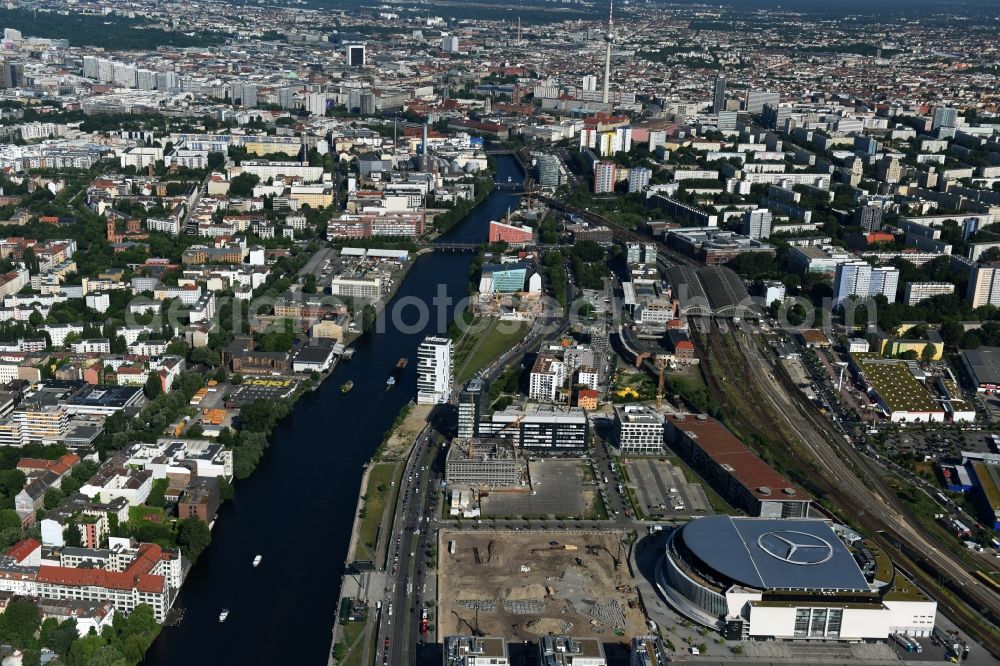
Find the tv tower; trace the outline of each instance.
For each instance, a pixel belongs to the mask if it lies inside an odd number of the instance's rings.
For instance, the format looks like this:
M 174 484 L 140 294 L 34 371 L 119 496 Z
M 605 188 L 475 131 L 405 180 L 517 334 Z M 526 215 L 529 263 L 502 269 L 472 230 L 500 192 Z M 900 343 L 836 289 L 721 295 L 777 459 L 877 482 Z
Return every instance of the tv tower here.
M 615 38 L 613 30 L 613 0 L 609 0 L 609 9 L 607 31 L 604 37 L 606 44 L 606 55 L 602 102 L 607 105 L 609 101 L 609 83 L 611 71 L 611 65 L 612 45 Z

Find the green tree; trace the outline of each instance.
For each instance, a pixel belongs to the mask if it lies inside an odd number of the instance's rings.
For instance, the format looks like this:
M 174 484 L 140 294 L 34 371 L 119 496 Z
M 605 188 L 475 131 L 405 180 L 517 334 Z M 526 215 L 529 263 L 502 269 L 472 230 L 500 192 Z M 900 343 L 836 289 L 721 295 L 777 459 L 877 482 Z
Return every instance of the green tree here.
M 64 493 L 56 487 L 51 486 L 45 490 L 43 501 L 43 505 L 46 510 L 51 510 L 57 508 L 65 499 Z
M 29 600 L 22 598 L 16 598 L 8 604 L 5 611 L 0 617 L 0 641 L 8 642 L 17 647 L 24 647 L 33 641 L 35 632 L 38 630 L 40 621 L 40 612 L 37 606 Z
M 253 189 L 259 182 L 259 177 L 253 174 L 244 172 L 239 174 L 231 179 L 229 189 L 229 194 L 233 196 L 244 197 L 250 197 L 253 193 Z
M 227 157 L 224 153 L 218 152 L 209 152 L 207 159 L 207 165 L 209 170 L 214 171 L 221 171 L 225 166 Z
M 83 545 L 80 531 L 76 524 L 71 523 L 63 530 L 63 538 L 66 546 L 75 547 L 82 547 Z
M 67 662 L 68 666 L 88 666 L 91 660 L 94 656 L 106 643 L 104 638 L 95 634 L 91 634 L 78 639 L 73 642 L 69 650 L 67 657 Z
M 145 395 L 148 399 L 152 399 L 162 394 L 162 382 L 158 373 L 154 372 L 148 376 L 143 389 Z
M 188 518 L 180 521 L 180 527 L 178 531 L 177 541 L 186 557 L 193 561 L 197 559 L 204 550 L 211 543 L 211 533 L 207 524 L 203 521 L 197 518 Z
M 31 275 L 38 274 L 40 270 L 39 262 L 33 248 L 29 247 L 24 250 L 22 256 L 22 260 L 26 269 Z
M 42 622 L 39 640 L 42 646 L 52 650 L 61 656 L 66 656 L 72 644 L 78 637 L 78 633 L 75 619 L 71 618 L 60 623 L 54 618 L 48 618 Z
M 0 512 L 0 531 L 11 529 L 15 529 L 20 530 L 21 526 L 21 519 L 13 509 L 2 509 Z
M 1000 261 L 1000 247 L 992 247 L 984 251 L 980 257 L 980 261 L 985 262 L 993 262 Z
M 164 478 L 154 480 L 149 494 L 145 503 L 147 506 L 161 508 L 166 505 L 165 493 L 168 487 L 169 483 L 168 479 Z
M 95 652 L 87 662 L 87 666 L 129 666 L 125 657 L 119 649 L 114 645 L 105 645 L 96 650 Z
M 923 349 L 921 355 L 921 360 L 926 363 L 933 362 L 936 351 L 935 346 L 931 344 L 926 344 Z

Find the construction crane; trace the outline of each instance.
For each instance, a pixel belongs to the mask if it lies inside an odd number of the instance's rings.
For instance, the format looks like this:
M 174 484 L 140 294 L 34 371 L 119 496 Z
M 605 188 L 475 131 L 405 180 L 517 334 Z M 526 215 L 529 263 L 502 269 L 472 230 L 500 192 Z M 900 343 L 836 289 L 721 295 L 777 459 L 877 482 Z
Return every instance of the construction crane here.
M 521 422 L 526 416 L 522 414 L 509 423 L 502 427 L 495 435 L 495 437 L 500 438 L 503 433 L 508 430 L 521 423 Z
M 658 387 L 656 397 L 656 409 L 659 413 L 662 407 L 665 372 L 668 362 L 667 357 L 662 355 L 656 355 L 654 358 L 654 364 L 658 371 Z

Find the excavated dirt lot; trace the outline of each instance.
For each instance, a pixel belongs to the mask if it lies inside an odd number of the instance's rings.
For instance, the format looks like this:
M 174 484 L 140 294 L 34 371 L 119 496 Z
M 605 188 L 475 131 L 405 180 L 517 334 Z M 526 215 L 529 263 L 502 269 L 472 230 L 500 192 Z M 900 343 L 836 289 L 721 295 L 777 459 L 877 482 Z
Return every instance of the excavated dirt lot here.
M 625 547 L 621 543 L 624 533 L 617 531 L 559 531 L 543 532 L 499 531 L 441 531 L 440 544 L 438 635 L 471 634 L 477 629 L 483 635 L 505 636 L 511 641 L 533 640 L 548 633 L 600 638 L 603 642 L 617 642 L 616 633 L 623 632 L 627 638 L 645 632 L 644 618 L 638 606 L 638 598 L 627 567 Z M 454 540 L 455 554 L 449 553 L 449 545 Z

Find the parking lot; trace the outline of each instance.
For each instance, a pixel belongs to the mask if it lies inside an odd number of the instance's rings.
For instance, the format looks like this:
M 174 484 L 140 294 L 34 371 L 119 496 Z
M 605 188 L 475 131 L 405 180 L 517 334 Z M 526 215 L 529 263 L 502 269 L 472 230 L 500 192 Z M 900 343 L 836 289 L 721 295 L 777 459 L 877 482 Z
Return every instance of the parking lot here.
M 950 426 L 927 430 L 902 430 L 885 435 L 883 449 L 886 454 L 892 456 L 908 455 L 920 458 L 928 457 L 933 460 L 958 458 L 963 450 L 982 453 L 995 452 L 992 442 L 992 437 L 995 431 L 969 430 L 954 426 Z
M 242 383 L 235 387 L 230 398 L 231 402 L 237 406 L 243 406 L 258 400 L 273 401 L 291 396 L 298 384 L 297 380 L 284 377 L 253 377 L 244 379 Z
M 625 464 L 630 480 L 629 484 L 635 491 L 640 507 L 644 512 L 653 517 L 666 516 L 672 513 L 681 514 L 701 513 L 708 515 L 713 512 L 704 490 L 698 483 L 688 481 L 682 471 L 665 459 L 642 458 L 625 460 Z
M 531 492 L 493 492 L 481 498 L 480 507 L 483 516 L 582 516 L 590 505 L 594 492 L 594 488 L 584 489 L 580 460 L 537 460 L 528 462 Z

